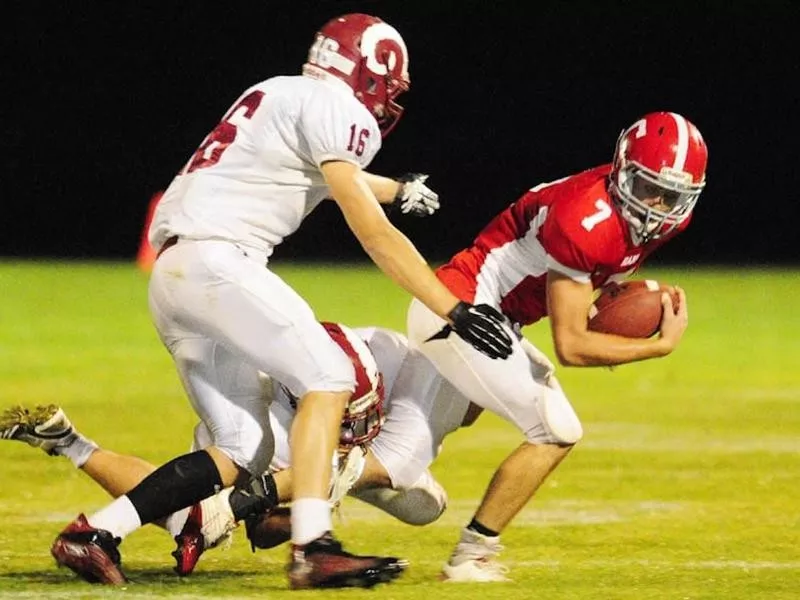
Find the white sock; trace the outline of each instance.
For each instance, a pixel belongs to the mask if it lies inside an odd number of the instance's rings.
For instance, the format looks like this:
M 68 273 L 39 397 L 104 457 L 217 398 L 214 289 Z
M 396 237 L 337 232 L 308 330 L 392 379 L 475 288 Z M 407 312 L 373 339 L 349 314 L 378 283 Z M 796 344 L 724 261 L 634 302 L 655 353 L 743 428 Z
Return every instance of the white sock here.
M 95 442 L 78 433 L 72 441 L 67 446 L 57 446 L 53 449 L 53 453 L 68 458 L 76 468 L 81 468 L 87 461 L 93 452 L 100 448 Z
M 165 521 L 165 527 L 173 538 L 180 534 L 188 518 L 190 508 L 185 508 L 171 514 Z
M 129 534 L 141 527 L 141 520 L 135 508 L 126 495 L 123 495 L 113 501 L 108 505 L 92 515 L 87 517 L 89 524 L 98 529 L 103 529 L 109 531 L 112 535 L 123 539 Z
M 292 502 L 291 513 L 292 543 L 299 545 L 306 544 L 319 537 L 332 529 L 331 507 L 327 499 L 311 498 L 300 498 Z

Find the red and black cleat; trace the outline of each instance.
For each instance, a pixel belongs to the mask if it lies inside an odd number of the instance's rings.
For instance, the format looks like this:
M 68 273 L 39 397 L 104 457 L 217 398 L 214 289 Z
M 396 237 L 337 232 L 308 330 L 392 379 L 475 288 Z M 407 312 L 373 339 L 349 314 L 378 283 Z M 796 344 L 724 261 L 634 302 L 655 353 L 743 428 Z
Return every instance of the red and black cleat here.
M 129 582 L 121 569 L 121 558 L 118 549 L 121 540 L 113 536 L 110 532 L 92 527 L 87 521 L 85 515 L 81 514 L 58 535 L 51 548 L 51 553 L 59 566 L 65 566 L 90 583 L 98 583 L 112 585 L 119 585 Z
M 196 503 L 190 510 L 187 520 L 179 534 L 175 538 L 177 545 L 176 551 L 171 552 L 177 563 L 174 569 L 178 575 L 185 576 L 191 574 L 205 549 L 204 536 L 201 530 L 202 524 L 202 511 L 200 503 Z
M 343 550 L 340 542 L 335 539 L 330 531 L 305 545 L 292 545 L 291 561 L 288 567 L 289 585 L 293 589 L 358 587 L 370 588 L 380 583 L 386 583 L 400 576 L 407 566 L 407 561 L 392 557 L 360 556 L 351 554 Z

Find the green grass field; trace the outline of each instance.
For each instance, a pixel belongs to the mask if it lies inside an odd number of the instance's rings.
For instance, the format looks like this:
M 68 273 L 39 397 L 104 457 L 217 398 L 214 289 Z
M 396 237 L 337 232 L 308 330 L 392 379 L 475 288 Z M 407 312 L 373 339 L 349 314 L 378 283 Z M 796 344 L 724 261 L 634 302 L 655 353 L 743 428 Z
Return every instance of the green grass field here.
M 437 599 L 492 598 L 641 599 L 800 599 L 800 343 L 800 272 L 789 270 L 647 270 L 640 275 L 682 285 L 688 294 L 690 326 L 679 350 L 665 359 L 607 369 L 559 369 L 560 378 L 584 424 L 586 437 L 502 538 L 514 583 L 477 585 L 437 583 L 436 575 L 476 505 L 495 466 L 521 440 L 514 430 L 490 415 L 449 438 L 434 472 L 450 493 L 450 506 L 439 522 L 424 528 L 409 527 L 351 499 L 345 502 L 337 531 L 351 550 L 396 553 L 412 561 L 408 573 L 394 584 L 367 591 L 302 592 L 305 597 Z M 159 344 L 147 312 L 146 277 L 131 264 L 0 262 L 0 407 L 21 403 L 60 403 L 80 429 L 103 446 L 160 463 L 188 449 L 194 419 L 165 350 Z M 56 568 L 48 550 L 54 536 L 80 511 L 91 512 L 107 502 L 105 494 L 64 458 L 52 458 L 21 443 L 0 442 L 0 598 L 130 598 L 290 598 L 283 571 L 286 547 L 252 554 L 241 530 L 230 548 L 208 551 L 192 578 L 180 579 L 171 572 L 173 541 L 152 525 L 132 534 L 122 545 L 124 566 L 134 582 L 122 589 L 95 588 Z M 320 319 L 339 320 L 352 326 L 378 324 L 403 330 L 408 296 L 372 267 L 287 266 L 276 269 L 314 305 Z M 544 350 L 553 354 L 546 322 L 525 332 Z

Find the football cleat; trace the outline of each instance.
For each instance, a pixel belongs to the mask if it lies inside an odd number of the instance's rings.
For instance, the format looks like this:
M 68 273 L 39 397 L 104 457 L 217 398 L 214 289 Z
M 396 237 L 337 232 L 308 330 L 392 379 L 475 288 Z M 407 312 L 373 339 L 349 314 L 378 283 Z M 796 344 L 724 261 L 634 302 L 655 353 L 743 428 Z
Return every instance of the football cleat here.
M 493 559 L 503 550 L 498 537 L 488 537 L 466 528 L 462 530 L 461 538 L 450 559 L 443 567 L 442 580 L 450 582 L 505 582 L 512 581 L 506 577 L 508 568 Z
M 108 531 L 94 528 L 89 524 L 84 515 L 82 513 L 60 533 L 51 547 L 51 553 L 59 566 L 66 566 L 89 583 L 98 583 L 112 585 L 119 585 L 129 582 L 121 569 L 121 558 L 118 549 L 121 539 L 115 537 Z
M 16 406 L 5 410 L 0 416 L 0 439 L 17 440 L 42 449 L 52 456 L 56 447 L 69 445 L 77 436 L 74 428 L 61 407 L 50 405 L 38 405 L 31 411 L 21 406 Z
M 234 488 L 227 488 L 221 492 L 203 500 L 191 507 L 187 520 L 181 531 L 175 538 L 177 546 L 172 555 L 176 561 L 175 572 L 182 576 L 191 574 L 204 551 L 216 547 L 223 542 L 231 539 L 232 532 L 237 526 L 229 502 L 229 497 Z
M 191 574 L 205 549 L 203 537 L 201 530 L 202 520 L 202 510 L 199 502 L 191 507 L 187 520 L 178 536 L 175 536 L 177 547 L 172 553 L 177 563 L 174 569 L 177 574 L 183 576 Z
M 370 588 L 380 583 L 386 583 L 400 576 L 407 566 L 407 561 L 392 557 L 358 556 L 344 551 L 340 543 L 333 536 L 331 532 L 326 533 L 305 545 L 292 545 L 290 565 L 287 567 L 290 589 L 329 588 L 356 587 Z

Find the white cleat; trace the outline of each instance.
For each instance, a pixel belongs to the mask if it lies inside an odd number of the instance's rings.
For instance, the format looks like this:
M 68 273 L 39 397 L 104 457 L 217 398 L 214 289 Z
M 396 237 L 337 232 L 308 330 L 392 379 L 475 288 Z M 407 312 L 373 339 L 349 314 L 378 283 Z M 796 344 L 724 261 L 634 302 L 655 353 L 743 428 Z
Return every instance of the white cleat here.
M 468 582 L 473 583 L 496 582 L 507 582 L 511 581 L 507 576 L 508 568 L 493 559 L 503 550 L 498 537 L 488 537 L 465 528 L 462 531 L 461 538 L 449 560 L 443 567 L 442 580 L 449 582 Z
M 62 408 L 52 405 L 40 405 L 31 410 L 21 406 L 16 406 L 5 410 L 0 416 L 0 439 L 17 440 L 41 449 L 52 456 L 57 447 L 67 446 L 75 440 L 78 435 Z

